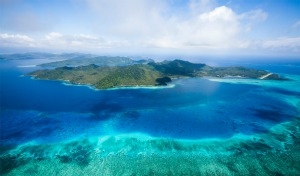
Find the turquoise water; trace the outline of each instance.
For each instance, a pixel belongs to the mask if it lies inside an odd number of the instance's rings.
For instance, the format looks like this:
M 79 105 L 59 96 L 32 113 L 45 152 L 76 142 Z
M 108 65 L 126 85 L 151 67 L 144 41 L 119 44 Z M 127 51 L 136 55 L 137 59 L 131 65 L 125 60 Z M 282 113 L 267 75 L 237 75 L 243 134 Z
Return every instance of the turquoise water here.
M 257 173 L 268 174 L 296 174 L 300 172 L 300 168 L 296 163 L 300 161 L 299 150 L 299 136 L 300 82 L 299 63 L 287 64 L 275 64 L 265 63 L 243 64 L 255 68 L 262 68 L 281 75 L 290 79 L 290 81 L 278 81 L 235 79 L 214 79 L 190 78 L 174 80 L 171 86 L 166 88 L 118 89 L 97 91 L 86 86 L 70 86 L 58 81 L 37 80 L 22 75 L 39 68 L 32 66 L 45 61 L 39 60 L 15 61 L 1 61 L 1 87 L 0 91 L 1 109 L 1 173 L 9 175 L 36 175 L 48 173 L 48 175 L 71 175 L 105 173 L 104 175 L 178 175 L 185 174 L 190 175 L 197 174 L 212 175 L 253 174 Z M 281 170 L 284 166 L 291 169 Z

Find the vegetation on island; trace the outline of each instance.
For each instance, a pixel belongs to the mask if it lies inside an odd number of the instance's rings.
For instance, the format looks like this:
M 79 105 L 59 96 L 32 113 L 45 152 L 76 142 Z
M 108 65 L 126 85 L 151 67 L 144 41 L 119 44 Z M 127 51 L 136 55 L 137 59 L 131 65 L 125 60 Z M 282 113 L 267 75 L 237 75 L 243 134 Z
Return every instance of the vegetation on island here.
M 140 64 L 125 66 L 117 66 L 113 67 L 107 66 L 99 66 L 92 64 L 87 66 L 71 67 L 60 67 L 53 70 L 45 69 L 47 70 L 38 70 L 29 74 L 39 79 L 58 80 L 62 80 L 67 81 L 74 84 L 85 84 L 93 86 L 99 89 L 103 89 L 115 87 L 120 86 L 138 86 L 142 85 L 147 86 L 157 85 L 156 79 L 163 76 L 160 72 L 154 70 L 149 66 L 144 64 Z
M 167 85 L 167 83 L 171 82 L 172 78 L 183 77 L 201 77 L 205 76 L 214 77 L 224 77 L 231 76 L 258 79 L 268 74 L 268 71 L 251 69 L 243 67 L 212 67 L 205 64 L 198 64 L 180 60 L 172 60 L 174 61 L 154 62 L 148 62 L 141 64 L 137 64 L 118 66 L 101 66 L 93 64 L 85 66 L 70 67 L 66 66 L 53 69 L 48 69 L 35 71 L 29 74 L 39 79 L 58 80 L 63 80 L 75 84 L 85 84 L 93 86 L 98 89 L 104 89 L 116 87 L 133 86 L 158 86 Z M 263 79 L 280 79 L 277 74 L 271 74 Z

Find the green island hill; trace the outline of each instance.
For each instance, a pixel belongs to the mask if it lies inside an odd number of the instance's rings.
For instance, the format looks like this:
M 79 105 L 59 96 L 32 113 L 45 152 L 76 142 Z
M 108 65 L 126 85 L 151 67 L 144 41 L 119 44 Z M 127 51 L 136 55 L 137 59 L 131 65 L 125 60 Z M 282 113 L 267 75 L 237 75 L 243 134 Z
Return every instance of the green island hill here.
M 105 89 L 117 87 L 146 86 L 164 86 L 175 78 L 188 77 L 234 77 L 258 79 L 285 80 L 277 75 L 263 70 L 259 70 L 242 67 L 212 67 L 205 64 L 192 63 L 187 61 L 179 60 L 172 60 L 174 61 L 153 62 L 120 66 L 109 66 L 90 64 L 91 65 L 73 67 L 65 66 L 51 69 L 38 70 L 27 74 L 37 79 L 54 80 L 62 80 L 74 84 L 90 85 L 98 89 Z

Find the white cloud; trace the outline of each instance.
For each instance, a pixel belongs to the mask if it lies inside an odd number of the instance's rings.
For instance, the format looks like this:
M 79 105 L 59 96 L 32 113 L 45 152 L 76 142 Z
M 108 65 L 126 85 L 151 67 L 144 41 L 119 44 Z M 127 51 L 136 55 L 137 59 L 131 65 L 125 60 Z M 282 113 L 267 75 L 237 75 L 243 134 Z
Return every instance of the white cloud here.
M 63 34 L 55 32 L 52 32 L 45 35 L 44 38 L 38 38 L 34 39 L 26 35 L 15 34 L 11 34 L 3 33 L 5 34 L 0 34 L 0 47 L 29 47 L 41 49 L 62 50 L 88 51 L 93 49 L 110 48 L 114 46 L 118 46 L 112 42 L 108 42 L 103 39 L 102 38 L 84 34 L 68 35 Z
M 98 31 L 97 32 L 103 33 L 107 36 L 112 38 L 125 39 L 135 40 L 149 35 L 155 35 L 156 31 L 159 33 L 164 25 L 165 20 L 163 14 L 167 12 L 168 8 L 164 1 L 158 0 L 112 0 L 108 1 L 104 0 L 86 0 L 88 6 L 94 13 L 97 17 L 95 21 L 93 21 L 95 27 Z
M 282 37 L 277 39 L 265 41 L 262 43 L 262 47 L 264 48 L 277 50 L 278 51 L 285 50 L 289 50 L 295 52 L 300 52 L 300 37 Z
M 132 46 L 156 47 L 171 48 L 201 47 L 208 48 L 225 48 L 239 46 L 235 44 L 239 33 L 239 22 L 238 15 L 229 8 L 224 6 L 214 8 L 215 4 L 212 0 L 191 0 L 188 6 L 188 14 L 184 15 L 178 15 L 177 12 L 171 12 L 166 3 L 167 1 L 161 1 L 155 0 L 155 4 L 152 0 L 118 0 L 106 1 L 86 0 L 89 6 L 99 17 L 99 22 L 94 24 L 100 33 L 112 40 L 118 39 L 122 43 L 127 43 Z
M 201 13 L 196 15 L 191 18 L 185 20 L 181 20 L 171 21 L 171 23 L 169 31 L 169 35 L 166 37 L 161 37 L 165 40 L 158 40 L 158 46 L 161 41 L 164 47 L 168 42 L 170 45 L 170 47 L 175 44 L 179 45 L 179 47 L 189 47 L 212 48 L 222 48 L 235 47 L 237 36 L 239 32 L 239 22 L 235 13 L 231 9 L 224 6 L 215 8 L 211 11 L 205 13 Z
M 68 35 L 63 34 L 55 32 L 51 32 L 45 36 L 45 38 L 43 41 L 43 45 L 46 46 L 57 47 L 55 48 L 81 49 L 79 50 L 86 48 L 86 49 L 99 48 L 105 48 L 110 47 L 109 43 L 107 43 L 104 39 L 97 37 L 89 35 L 84 34 Z
M 253 26 L 254 26 L 258 23 L 265 21 L 267 19 L 268 15 L 267 13 L 260 9 L 255 9 L 257 10 L 254 10 L 240 14 L 239 17 L 240 21 L 243 21 L 243 29 L 248 32 L 252 30 Z
M 30 38 L 29 36 L 13 35 L 5 34 L 7 36 L 3 45 L 11 45 L 15 44 L 36 47 L 45 48 L 87 51 L 111 49 L 135 52 L 152 51 L 156 49 L 178 51 L 188 51 L 200 53 L 208 51 L 219 51 L 241 49 L 253 49 L 292 48 L 294 51 L 299 50 L 298 38 L 283 38 L 261 42 L 254 39 L 250 41 L 247 36 L 257 24 L 266 20 L 269 16 L 265 11 L 258 9 L 242 13 L 238 13 L 226 6 L 216 6 L 217 3 L 213 0 L 190 0 L 184 8 L 175 8 L 171 7 L 172 0 L 163 1 L 159 0 L 77 0 L 85 3 L 90 11 L 91 14 L 87 28 L 91 28 L 91 31 L 84 34 L 76 33 L 71 33 L 53 32 L 46 34 L 40 38 Z M 299 20 L 293 25 L 296 27 L 300 26 Z M 1 34 L 1 41 L 4 41 L 4 34 Z M 27 43 L 25 42 L 27 37 Z
M 36 47 L 35 40 L 26 35 L 22 35 L 18 34 L 13 35 L 5 33 L 1 34 L 0 35 L 0 46 L 5 47 Z
M 48 34 L 47 33 L 46 38 L 47 40 L 51 40 L 59 38 L 63 37 L 62 36 L 62 34 L 56 32 L 52 32 Z
M 268 16 L 268 14 L 262 10 L 260 9 L 255 9 L 257 10 L 253 10 L 242 14 L 240 16 L 241 19 L 246 19 L 251 21 L 252 22 L 261 22 L 266 20 Z
M 255 10 L 242 14 L 238 14 L 228 7 L 224 6 L 216 7 L 215 0 L 190 0 L 187 6 L 186 12 L 171 10 L 168 3 L 172 1 L 146 0 L 113 0 L 109 1 L 101 0 L 85 0 L 88 5 L 97 16 L 98 21 L 93 23 L 98 33 L 110 40 L 116 41 L 115 44 L 120 43 L 127 44 L 128 47 L 166 48 L 173 48 L 184 49 L 188 48 L 211 49 L 245 48 L 247 45 L 245 39 L 241 39 L 242 33 L 246 31 L 250 31 L 253 25 L 266 19 L 268 15 L 262 10 Z M 241 26 L 247 23 L 247 29 Z

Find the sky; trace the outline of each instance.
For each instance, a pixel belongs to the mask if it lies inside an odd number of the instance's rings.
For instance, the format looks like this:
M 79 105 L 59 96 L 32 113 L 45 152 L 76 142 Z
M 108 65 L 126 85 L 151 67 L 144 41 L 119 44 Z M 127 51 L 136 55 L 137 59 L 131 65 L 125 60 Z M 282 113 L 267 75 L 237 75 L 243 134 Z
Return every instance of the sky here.
M 0 0 L 0 52 L 73 52 L 107 54 L 129 54 L 133 55 L 162 54 L 209 55 L 279 56 L 300 56 L 300 0 L 53 0 L 49 1 L 43 0 Z

